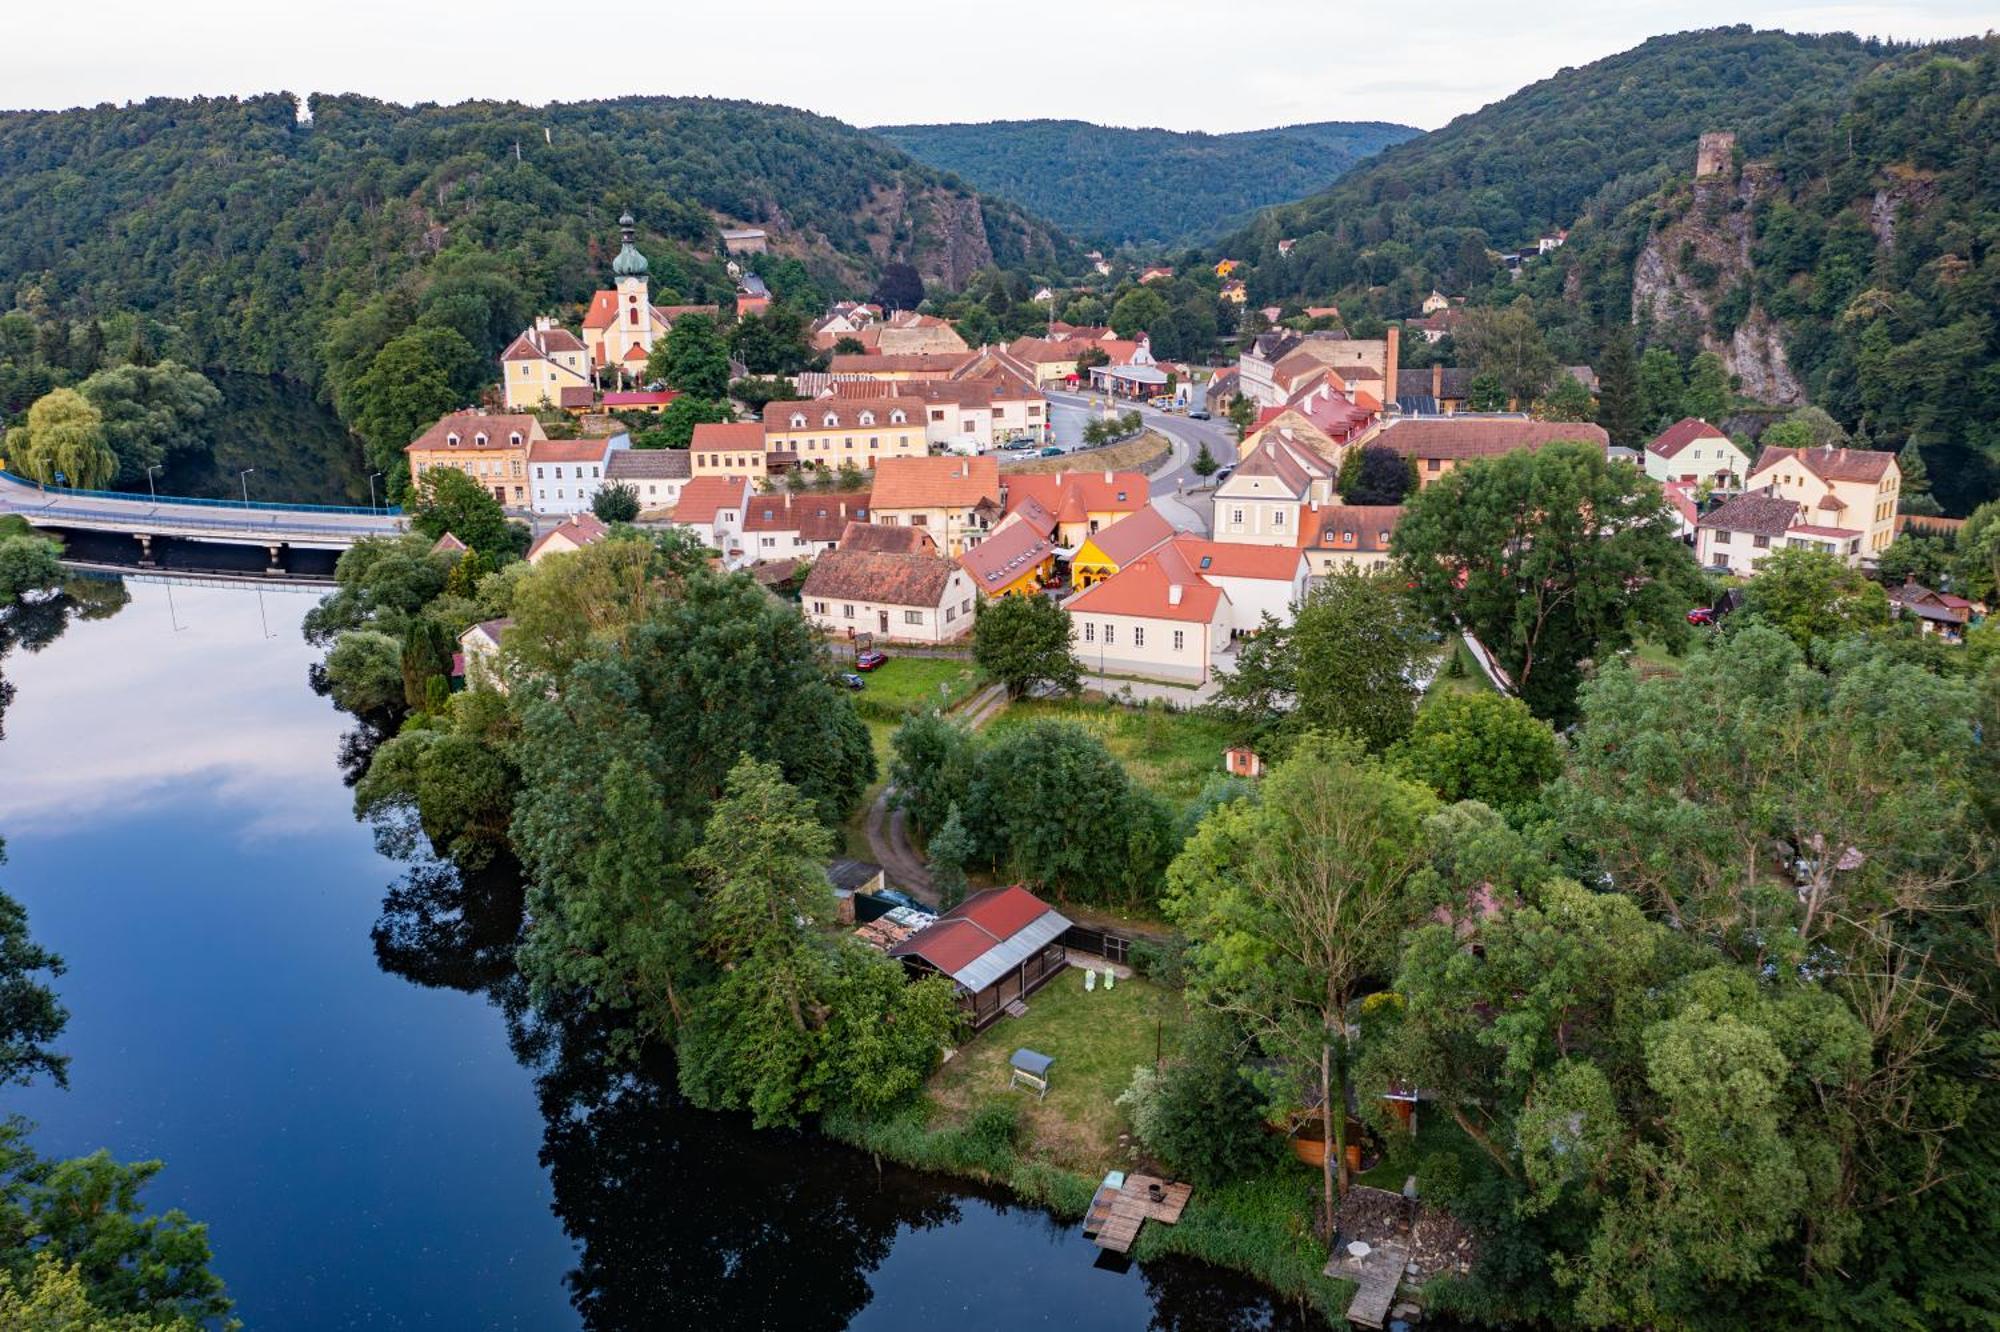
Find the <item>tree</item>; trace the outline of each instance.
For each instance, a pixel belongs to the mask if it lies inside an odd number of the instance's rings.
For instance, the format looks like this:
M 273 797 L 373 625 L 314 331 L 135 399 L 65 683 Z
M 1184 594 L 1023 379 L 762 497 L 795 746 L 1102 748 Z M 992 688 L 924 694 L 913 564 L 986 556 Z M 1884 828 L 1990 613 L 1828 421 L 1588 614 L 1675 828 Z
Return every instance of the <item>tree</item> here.
M 1720 356 L 1713 351 L 1703 351 L 1696 356 L 1690 366 L 1688 377 L 1679 408 L 1680 414 L 1713 423 L 1721 421 L 1729 411 L 1733 390 L 1728 372 Z
M 407 704 L 402 665 L 402 643 L 398 638 L 376 629 L 357 629 L 340 633 L 334 641 L 323 668 L 327 687 L 336 706 L 361 718 L 392 719 L 400 716 Z
M 704 562 L 692 535 L 679 530 L 658 540 L 616 538 L 542 560 L 525 573 L 514 588 L 509 609 L 512 622 L 502 652 L 510 662 L 555 682 L 593 649 L 617 645 L 681 591 L 688 575 Z
M 1079 686 L 1079 667 L 1072 650 L 1074 627 L 1070 617 L 1054 601 L 1039 595 L 982 598 L 977 604 L 973 634 L 973 659 L 980 669 L 1006 686 L 1010 697 L 1017 698 L 1038 687 L 1047 686 L 1064 693 L 1074 692 Z
M 1197 454 L 1191 464 L 1191 468 L 1197 476 L 1205 479 L 1211 476 L 1218 470 L 1220 465 L 1214 457 L 1207 441 L 1203 440 L 1200 444 Z
M 1848 447 L 1853 443 L 1845 429 L 1821 408 L 1809 405 L 1795 410 L 1783 419 L 1767 427 L 1758 440 L 1762 445 L 1801 448 L 1829 446 Z
M 1744 612 L 1761 618 L 1788 635 L 1810 659 L 1822 659 L 1841 638 L 1887 625 L 1889 616 L 1885 589 L 1833 554 L 1790 546 L 1773 552 L 1758 564 L 1757 575 L 1746 588 Z
M 838 356 L 861 355 L 867 352 L 866 344 L 859 339 L 849 335 L 843 335 L 837 338 L 832 349 L 832 354 Z
M 371 359 L 343 396 L 343 408 L 349 423 L 368 445 L 368 458 L 375 467 L 389 473 L 391 487 L 397 491 L 408 482 L 402 450 L 442 416 L 467 404 L 486 373 L 486 362 L 475 347 L 453 328 L 417 325 L 389 340 Z
M 1286 627 L 1268 618 L 1256 637 L 1238 651 L 1238 670 L 1221 674 L 1213 707 L 1236 718 L 1249 733 L 1279 730 L 1291 735 L 1315 732 L 1347 735 L 1371 750 L 1383 750 L 1408 732 L 1414 715 L 1420 672 L 1435 654 L 1411 603 L 1393 577 L 1346 569 L 1317 580 Z
M 917 829 L 935 836 L 968 793 L 975 766 L 975 747 L 972 734 L 965 726 L 934 711 L 921 711 L 906 719 L 891 736 L 892 758 L 889 775 L 895 804 L 909 814 Z
M 628 483 L 614 482 L 602 486 L 592 498 L 592 513 L 602 521 L 611 524 L 633 522 L 639 517 L 640 503 L 636 487 Z
M 171 360 L 149 366 L 123 365 L 99 371 L 79 385 L 79 391 L 98 409 L 103 419 L 106 442 L 119 459 L 118 481 L 132 485 L 145 479 L 148 468 L 164 463 L 171 454 L 198 449 L 206 443 L 203 425 L 222 405 L 222 395 L 205 376 Z
M 360 538 L 340 556 L 335 568 L 336 588 L 306 615 L 301 631 L 308 642 L 323 646 L 344 630 L 376 627 L 399 639 L 411 618 L 441 596 L 457 561 L 445 554 L 431 552 L 433 539 L 420 533 Z
M 929 840 L 926 848 L 932 880 L 938 894 L 940 906 L 948 910 L 963 901 L 967 886 L 965 868 L 976 851 L 976 845 L 960 817 L 957 805 L 953 803 L 948 809 L 944 823 Z
M 57 1086 L 66 1086 L 68 1058 L 48 1048 L 66 1025 L 67 1014 L 48 983 L 64 973 L 63 959 L 37 945 L 29 933 L 26 909 L 12 897 L 0 891 L 0 1084 L 28 1085 L 38 1074 L 48 1076 Z M 5 844 L 0 843 L 0 864 L 5 860 Z
M 918 271 L 906 262 L 896 261 L 884 265 L 874 293 L 874 301 L 886 311 L 916 310 L 923 302 L 926 288 Z
M 1165 298 L 1148 286 L 1139 286 L 1130 290 L 1113 305 L 1109 318 L 1111 327 L 1120 338 L 1131 339 L 1166 320 L 1170 309 Z
M 1587 422 L 1593 419 L 1596 409 L 1588 389 L 1577 378 L 1565 372 L 1558 375 L 1554 386 L 1534 404 L 1533 415 L 1540 420 L 1560 422 Z
M 1619 324 L 1606 333 L 1597 368 L 1599 390 L 1596 420 L 1607 432 L 1613 445 L 1638 448 L 1645 440 L 1647 422 L 1638 377 L 1638 368 L 1629 325 Z
M 793 374 L 804 368 L 811 357 L 806 320 L 785 304 L 773 304 L 761 314 L 739 319 L 729 336 L 729 347 L 752 375 Z
M 1942 508 L 1931 494 L 1928 470 L 1917 440 L 1913 435 L 1897 454 L 1900 475 L 1899 512 L 1921 515 L 1934 515 L 1942 512 Z
M 1447 802 L 1478 801 L 1504 812 L 1520 811 L 1534 800 L 1543 784 L 1559 775 L 1561 767 L 1555 736 L 1548 724 L 1534 717 L 1519 699 L 1481 690 L 1477 692 L 1443 691 L 1419 708 L 1412 731 L 1392 750 L 1392 761 L 1402 773 L 1425 784 Z
M 1520 451 L 1459 468 L 1412 496 L 1391 543 L 1421 607 L 1441 630 L 1462 629 L 1477 636 L 1512 678 L 1515 688 L 1537 716 L 1560 722 L 1569 715 L 1585 661 L 1626 647 L 1642 632 L 1673 646 L 1685 640 L 1684 611 L 1701 589 L 1691 554 L 1675 535 L 1657 485 L 1629 467 L 1612 467 L 1600 449 L 1581 443 L 1556 442 L 1534 451 Z
M 1184 1030 L 1180 1052 L 1161 1069 L 1148 1065 L 1135 1069 L 1131 1086 L 1117 1101 L 1127 1109 L 1138 1139 L 1176 1173 L 1204 1187 L 1218 1186 L 1272 1165 L 1280 1148 L 1278 1141 L 1266 1128 L 1262 1115 L 1264 1100 L 1253 1078 L 1245 1072 L 1241 1037 L 1221 1013 L 1199 1009 Z
M 647 372 L 649 379 L 662 380 L 675 389 L 698 398 L 718 400 L 727 394 L 730 377 L 729 351 L 712 318 L 702 312 L 683 313 L 673 324 L 665 340 L 655 344 L 648 359 Z
M 473 477 L 455 468 L 431 467 L 420 479 L 416 498 L 408 510 L 411 529 L 435 540 L 449 533 L 473 550 L 494 559 L 518 557 L 526 548 L 526 528 L 509 521 L 500 502 Z
M 81 394 L 72 389 L 56 389 L 37 399 L 27 412 L 24 422 L 5 433 L 6 456 L 25 474 L 45 484 L 61 484 L 80 489 L 98 489 L 107 486 L 117 476 L 118 458 L 107 445 L 101 413 Z
M 1244 439 L 1257 417 L 1256 404 L 1246 395 L 1239 393 L 1231 396 L 1226 412 L 1227 419 L 1235 426 L 1239 443 Z
M 1488 379 L 1498 383 L 1501 398 L 1524 405 L 1540 397 L 1554 379 L 1558 368 L 1554 356 L 1549 352 L 1535 318 L 1533 301 L 1524 295 L 1503 308 L 1480 307 L 1466 310 L 1453 336 L 1460 353 L 1478 379 Z
M 1471 379 L 1467 391 L 1467 409 L 1474 412 L 1499 412 L 1507 409 L 1509 400 L 1504 382 L 1495 374 L 1478 374 Z
M 63 575 L 60 560 L 61 549 L 56 541 L 39 535 L 0 535 L 0 611 L 13 605 L 26 593 L 47 590 L 60 584 Z
M 448 678 L 451 670 L 455 636 L 436 620 L 428 616 L 416 618 L 404 636 L 399 659 L 406 707 L 413 712 L 425 710 L 431 693 L 431 681 L 435 678 Z
M 1647 349 L 1638 362 L 1638 379 L 1644 434 L 1654 434 L 1684 415 L 1682 407 L 1686 386 L 1680 361 L 1668 347 L 1654 346 Z
M 671 402 L 659 415 L 659 425 L 634 436 L 634 447 L 652 449 L 689 447 L 696 425 L 704 423 L 726 423 L 734 419 L 734 411 L 727 402 L 684 395 Z
M 1421 918 L 1431 905 L 1412 891 L 1411 877 L 1424 860 L 1423 820 L 1436 805 L 1434 796 L 1363 756 L 1351 742 L 1314 737 L 1267 774 L 1257 800 L 1226 803 L 1212 810 L 1168 870 L 1164 912 L 1189 939 L 1189 994 L 1225 1014 L 1289 1067 L 1275 1083 L 1295 1089 L 1308 1073 L 1317 1086 L 1325 1149 L 1323 1215 L 1333 1216 L 1336 1190 L 1347 1192 L 1348 1012 L 1366 979 L 1388 972 L 1401 929 Z
M 737 380 L 729 386 L 729 396 L 733 401 L 741 403 L 753 413 L 760 415 L 769 402 L 794 399 L 796 391 L 790 380 L 780 377 L 745 377 Z
M 1342 461 L 1338 482 L 1342 502 L 1351 505 L 1400 505 L 1416 484 L 1413 462 L 1388 445 L 1369 444 L 1357 449 L 1350 449 Z

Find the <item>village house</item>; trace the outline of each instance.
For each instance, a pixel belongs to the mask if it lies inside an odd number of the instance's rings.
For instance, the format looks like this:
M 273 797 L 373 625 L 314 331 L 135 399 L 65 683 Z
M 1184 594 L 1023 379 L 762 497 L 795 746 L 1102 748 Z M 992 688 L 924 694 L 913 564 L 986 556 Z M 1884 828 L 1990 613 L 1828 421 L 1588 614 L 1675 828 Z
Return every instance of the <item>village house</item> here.
M 1175 535 L 1175 529 L 1159 510 L 1148 505 L 1095 532 L 1076 549 L 1069 566 L 1074 589 L 1081 590 L 1111 577 L 1142 556 L 1157 548 Z
M 979 354 L 971 351 L 898 354 L 845 354 L 831 356 L 827 371 L 836 378 L 867 378 L 894 382 L 929 379 L 951 379 Z
M 1014 595 L 1028 596 L 1040 594 L 1045 580 L 1054 572 L 1057 548 L 1052 538 L 1054 520 L 1041 505 L 1031 501 L 1009 513 L 982 542 L 965 549 L 957 558 L 981 595 L 992 598 Z
M 735 297 L 735 312 L 739 320 L 760 316 L 768 311 L 773 299 L 766 283 L 756 273 L 744 273 L 739 277 Z
M 726 567 L 735 568 L 745 562 L 746 548 L 742 540 L 743 519 L 752 491 L 752 483 L 747 477 L 697 476 L 686 482 L 670 517 L 672 523 L 691 532 L 706 546 L 720 553 Z
M 640 411 L 659 416 L 674 401 L 681 396 L 678 391 L 667 389 L 657 390 L 614 390 L 603 393 L 596 404 L 598 408 L 607 413 L 619 411 Z
M 499 655 L 504 634 L 513 624 L 513 619 L 504 617 L 474 624 L 459 635 L 454 674 L 462 679 L 468 688 L 488 688 L 506 692 L 499 668 Z
M 1258 633 L 1267 615 L 1283 626 L 1291 623 L 1295 606 L 1307 590 L 1311 571 L 1304 551 L 1296 546 L 1269 546 L 1222 543 L 1180 534 L 1170 543 L 1200 577 L 1223 592 L 1225 599 L 1224 624 L 1231 638 Z
M 1392 564 L 1391 539 L 1404 511 L 1403 506 L 1345 505 L 1338 504 L 1309 510 L 1305 516 L 1306 534 L 1305 555 L 1313 577 L 1348 570 L 1367 573 L 1382 571 Z
M 1281 433 L 1267 432 L 1257 448 L 1241 460 L 1233 474 L 1214 491 L 1213 535 L 1218 542 L 1298 547 L 1302 541 L 1302 518 L 1308 505 L 1332 503 L 1338 466 Z
M 1596 424 L 1548 422 L 1524 418 L 1481 416 L 1388 419 L 1370 443 L 1384 444 L 1416 462 L 1419 485 L 1427 487 L 1464 462 L 1493 457 L 1520 450 L 1532 450 L 1555 441 L 1585 442 L 1602 451 L 1609 447 L 1608 433 Z
M 1917 622 L 1922 633 L 1938 636 L 1950 642 L 1961 642 L 1965 631 L 1983 611 L 1982 607 L 1969 599 L 1931 589 L 1918 583 L 1912 577 L 1888 591 L 1891 613 L 1895 617 L 1910 617 Z
M 690 473 L 694 476 L 745 476 L 761 479 L 774 471 L 784 470 L 784 454 L 775 466 L 768 455 L 766 429 L 760 422 L 699 423 L 693 429 L 688 449 Z
M 865 492 L 779 492 L 752 495 L 746 503 L 742 531 L 746 552 L 753 560 L 808 559 L 837 548 L 849 524 L 867 524 L 871 497 Z
M 1660 482 L 1679 481 L 1698 485 L 1705 482 L 1715 489 L 1733 490 L 1741 488 L 1750 469 L 1750 458 L 1720 430 L 1697 418 L 1688 417 L 1674 423 L 1648 443 L 1644 448 L 1643 467 L 1646 475 Z
M 1429 368 L 1399 371 L 1395 392 L 1396 406 L 1406 416 L 1429 416 L 1452 415 L 1464 409 L 1472 377 L 1470 369 L 1434 365 Z
M 913 527 L 892 527 L 870 522 L 851 522 L 843 529 L 837 544 L 837 549 L 897 553 L 940 553 L 936 543 L 926 529 Z
M 547 317 L 538 317 L 532 327 L 518 336 L 501 354 L 503 399 L 507 408 L 518 411 L 546 407 L 566 407 L 580 400 L 587 407 L 594 396 L 594 367 L 585 343 Z
M 1762 490 L 1733 497 L 1697 519 L 1695 557 L 1704 568 L 1720 569 L 1744 578 L 1755 574 L 1756 566 L 1774 550 L 1790 546 L 1790 535 L 1800 524 L 1802 509 L 1797 501 Z
M 981 453 L 1022 438 L 1039 441 L 1047 436 L 1047 399 L 1027 382 L 1011 375 L 996 374 L 989 377 L 885 383 L 878 381 L 833 381 L 832 396 L 843 398 L 877 398 L 889 394 L 922 400 L 924 406 L 926 444 L 961 453 Z
M 918 526 L 928 531 L 946 555 L 956 558 L 968 545 L 976 545 L 997 524 L 1005 509 L 997 461 L 990 457 L 944 457 L 914 456 L 883 458 L 876 470 L 873 489 L 874 521 L 887 526 Z
M 1215 667 L 1214 657 L 1230 640 L 1230 606 L 1222 588 L 1204 579 L 1171 540 L 1124 566 L 1117 574 L 1071 595 L 1062 604 L 1074 624 L 1073 651 L 1083 666 L 1100 674 L 1125 675 L 1196 685 L 1208 683 Z
M 571 515 L 534 540 L 527 550 L 526 561 L 532 565 L 552 555 L 570 553 L 598 543 L 608 538 L 610 529 L 592 514 L 586 512 Z
M 1142 473 L 1105 470 L 1010 474 L 1003 478 L 1004 512 L 1011 513 L 1024 503 L 1032 500 L 1054 518 L 1057 544 L 1074 549 L 1096 532 L 1150 506 L 1150 487 Z
M 1760 453 L 1746 480 L 1747 489 L 1765 489 L 1799 503 L 1811 516 L 1811 523 L 1825 532 L 1824 540 L 1843 544 L 1852 538 L 1860 557 L 1871 564 L 1894 539 L 1900 496 L 1900 468 L 1893 453 L 1828 446 L 1796 449 L 1769 446 Z
M 640 503 L 642 516 L 653 511 L 673 508 L 678 502 L 682 488 L 692 475 L 690 449 L 628 449 L 613 451 L 606 470 L 606 482 L 623 484 L 632 487 Z
M 1334 331 L 1302 334 L 1282 329 L 1259 334 L 1238 358 L 1238 391 L 1260 407 L 1281 406 L 1322 369 L 1332 369 L 1339 375 L 1344 391 L 1357 403 L 1365 393 L 1378 408 L 1392 397 L 1399 380 L 1400 332 L 1392 325 L 1381 340 L 1362 340 L 1335 336 Z
M 830 634 L 851 638 L 864 634 L 890 642 L 937 644 L 953 641 L 971 629 L 976 591 L 971 576 L 953 560 L 933 553 L 904 553 L 840 548 L 819 555 L 799 592 L 806 619 Z
M 963 354 L 969 351 L 967 344 L 948 321 L 936 316 L 897 310 L 879 323 L 876 350 L 884 355 L 931 354 Z
M 834 471 L 846 465 L 868 471 L 889 460 L 923 458 L 929 453 L 925 434 L 926 404 L 916 397 L 899 396 L 863 399 L 838 397 L 771 402 L 764 408 L 762 429 L 766 466 L 810 466 Z
M 665 338 L 672 324 L 666 312 L 650 304 L 648 262 L 635 246 L 635 222 L 629 211 L 620 217 L 622 247 L 613 261 L 614 289 L 595 291 L 583 322 L 583 337 L 594 367 L 612 369 L 632 383 L 644 381 L 646 361 L 656 340 Z
M 721 230 L 721 238 L 725 253 L 731 255 L 762 254 L 768 250 L 768 235 L 762 228 L 745 227 Z
M 530 506 L 527 464 L 531 447 L 547 439 L 539 419 L 527 414 L 490 414 L 482 410 L 468 410 L 445 415 L 405 448 L 412 484 L 420 484 L 424 473 L 435 467 L 456 469 L 473 478 L 504 506 L 521 510 Z
M 609 480 L 609 462 L 616 453 L 629 450 L 629 436 L 622 434 L 606 438 L 562 440 L 538 440 L 531 444 L 528 456 L 533 511 L 542 514 L 570 514 L 589 510 L 597 493 Z
M 975 893 L 932 923 L 892 946 L 888 955 L 902 961 L 914 979 L 937 975 L 949 976 L 973 1031 L 980 1031 L 998 1021 L 1010 1005 L 1024 1000 L 1067 969 L 1067 954 L 1061 941 L 1071 921 L 1018 885 Z

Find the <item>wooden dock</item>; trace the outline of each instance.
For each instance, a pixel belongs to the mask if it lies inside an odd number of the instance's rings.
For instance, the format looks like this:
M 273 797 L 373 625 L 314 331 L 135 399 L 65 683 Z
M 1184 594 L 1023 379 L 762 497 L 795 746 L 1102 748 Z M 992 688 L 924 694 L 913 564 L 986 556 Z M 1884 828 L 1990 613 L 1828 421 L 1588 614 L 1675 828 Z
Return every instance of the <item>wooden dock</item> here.
M 1377 1245 L 1361 1260 L 1336 1258 L 1327 1265 L 1325 1274 L 1356 1281 L 1359 1287 L 1346 1312 L 1348 1322 L 1379 1329 L 1384 1327 L 1406 1268 L 1407 1251 L 1399 1244 Z
M 1153 1220 L 1168 1224 L 1177 1222 L 1191 1197 L 1191 1185 L 1164 1181 L 1144 1174 L 1129 1174 L 1118 1187 L 1106 1183 L 1097 1190 L 1084 1224 L 1084 1233 L 1102 1248 L 1121 1253 L 1128 1252 L 1145 1221 Z

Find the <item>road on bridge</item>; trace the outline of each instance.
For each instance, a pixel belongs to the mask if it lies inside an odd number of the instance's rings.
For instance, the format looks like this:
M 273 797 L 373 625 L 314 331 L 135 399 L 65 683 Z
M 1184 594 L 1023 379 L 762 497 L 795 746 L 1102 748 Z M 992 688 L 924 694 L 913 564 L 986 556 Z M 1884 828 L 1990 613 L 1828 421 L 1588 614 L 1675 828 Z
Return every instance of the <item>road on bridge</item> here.
M 282 545 L 338 549 L 366 536 L 404 531 L 405 520 L 396 515 L 326 509 L 265 507 L 133 495 L 128 497 L 47 489 L 0 474 L 0 512 L 17 513 L 35 525 L 258 545 Z

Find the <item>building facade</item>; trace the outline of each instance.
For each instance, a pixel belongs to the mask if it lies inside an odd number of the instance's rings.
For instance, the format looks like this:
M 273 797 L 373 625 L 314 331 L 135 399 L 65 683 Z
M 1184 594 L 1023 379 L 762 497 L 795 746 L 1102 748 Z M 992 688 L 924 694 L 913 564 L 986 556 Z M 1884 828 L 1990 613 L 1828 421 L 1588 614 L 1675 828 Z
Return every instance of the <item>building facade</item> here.
M 481 410 L 469 410 L 445 415 L 405 448 L 413 486 L 421 483 L 424 474 L 434 468 L 453 468 L 473 478 L 506 508 L 525 509 L 530 505 L 528 462 L 531 446 L 547 440 L 538 418 L 525 414 L 491 414 Z

